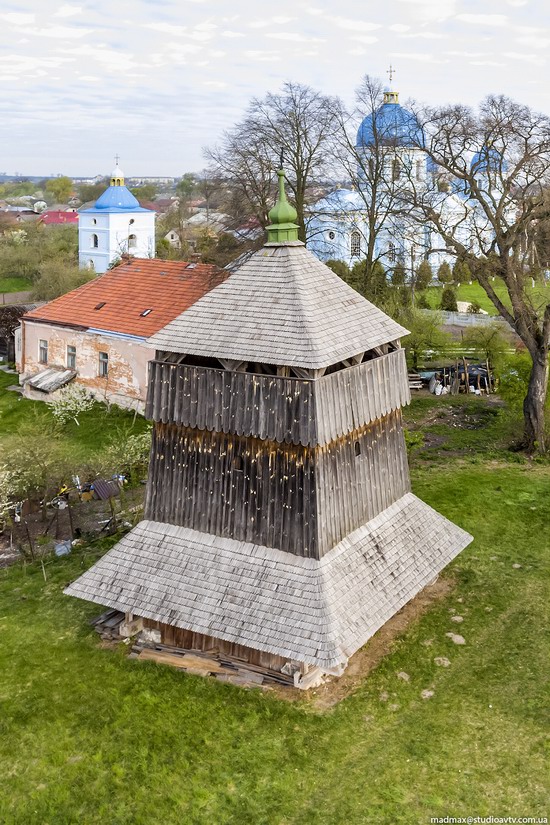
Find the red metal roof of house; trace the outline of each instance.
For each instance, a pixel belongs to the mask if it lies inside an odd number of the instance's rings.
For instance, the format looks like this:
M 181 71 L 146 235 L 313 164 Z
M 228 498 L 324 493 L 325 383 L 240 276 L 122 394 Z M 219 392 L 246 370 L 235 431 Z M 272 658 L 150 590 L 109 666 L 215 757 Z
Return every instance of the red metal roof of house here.
M 49 322 L 60 325 L 98 329 L 144 337 L 149 337 L 186 310 L 202 296 L 227 278 L 229 273 L 212 265 L 154 259 L 142 259 L 134 258 L 72 291 L 26 314 L 23 319 Z
M 74 212 L 57 210 L 48 210 L 41 213 L 39 220 L 40 223 L 49 224 L 77 224 L 79 218 L 78 213 Z

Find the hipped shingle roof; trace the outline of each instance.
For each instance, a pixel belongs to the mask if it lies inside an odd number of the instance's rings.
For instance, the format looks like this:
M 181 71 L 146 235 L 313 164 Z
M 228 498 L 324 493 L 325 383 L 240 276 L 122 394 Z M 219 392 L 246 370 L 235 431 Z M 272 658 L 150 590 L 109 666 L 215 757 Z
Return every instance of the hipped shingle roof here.
M 449 521 L 409 492 L 369 522 L 347 536 L 319 561 L 296 556 L 282 551 L 159 522 L 142 521 L 109 552 L 64 591 L 68 594 L 146 618 L 318 666 L 326 670 L 341 670 L 349 659 L 381 626 L 434 578 L 472 539 L 466 532 Z
M 304 247 L 301 242 L 290 242 L 285 244 L 267 244 L 233 272 L 228 279 L 150 338 L 149 342 L 156 349 L 218 358 L 311 368 L 325 367 L 406 335 L 407 331 L 355 291 Z

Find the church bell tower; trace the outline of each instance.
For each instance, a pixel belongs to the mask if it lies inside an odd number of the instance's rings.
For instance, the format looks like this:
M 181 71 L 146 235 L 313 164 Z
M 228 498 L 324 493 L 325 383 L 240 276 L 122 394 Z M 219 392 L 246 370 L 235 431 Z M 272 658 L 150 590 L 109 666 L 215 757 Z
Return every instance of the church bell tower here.
M 82 268 L 93 268 L 97 274 L 102 274 L 115 262 L 126 256 L 142 258 L 155 258 L 155 212 L 142 207 L 136 198 L 125 185 L 124 174 L 119 166 L 117 155 L 115 168 L 111 174 L 109 186 L 98 199 L 93 207 L 80 211 L 79 216 L 79 263 Z

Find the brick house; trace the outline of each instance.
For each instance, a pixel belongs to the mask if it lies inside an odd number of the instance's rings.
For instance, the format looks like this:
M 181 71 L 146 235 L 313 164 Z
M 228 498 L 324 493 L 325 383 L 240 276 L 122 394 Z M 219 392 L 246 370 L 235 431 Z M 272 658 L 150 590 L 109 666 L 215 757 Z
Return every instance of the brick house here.
M 162 328 L 215 286 L 224 281 L 228 274 L 212 265 L 134 258 L 88 283 L 23 315 L 16 339 L 16 360 L 25 397 L 52 401 L 60 389 L 72 381 L 85 387 L 100 400 L 112 402 L 124 407 L 143 411 L 146 392 L 148 363 L 155 354 L 145 343 L 147 338 Z

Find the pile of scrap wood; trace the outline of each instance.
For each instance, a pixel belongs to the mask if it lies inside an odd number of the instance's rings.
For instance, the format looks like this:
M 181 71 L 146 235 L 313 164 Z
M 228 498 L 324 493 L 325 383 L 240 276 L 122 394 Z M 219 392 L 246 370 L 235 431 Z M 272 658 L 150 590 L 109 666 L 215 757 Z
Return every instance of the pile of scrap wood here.
M 197 651 L 187 651 L 159 643 L 154 645 L 137 641 L 131 650 L 130 658 L 138 659 L 142 661 L 153 661 L 159 664 L 169 665 L 195 675 L 205 676 L 209 675 L 219 680 L 244 687 L 257 687 L 277 684 L 287 686 L 294 686 L 293 676 L 277 672 L 220 654 L 216 656 L 206 655 Z
M 410 390 L 417 390 L 422 389 L 423 385 L 422 379 L 420 375 L 416 373 L 410 372 L 408 374 L 408 382 Z
M 103 640 L 108 641 L 121 641 L 122 638 L 119 632 L 120 626 L 124 620 L 124 613 L 113 609 L 106 611 L 98 617 L 90 622 L 90 623 Z

